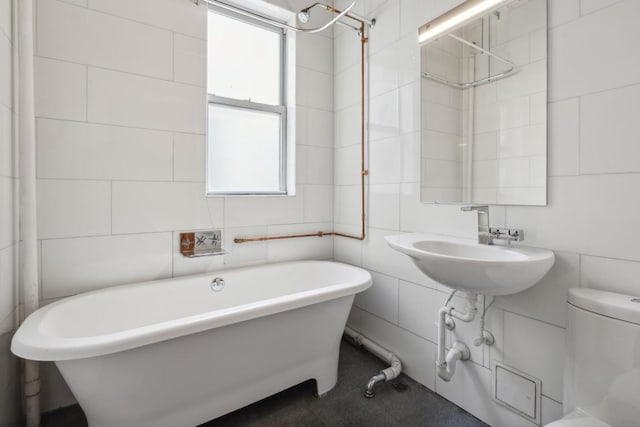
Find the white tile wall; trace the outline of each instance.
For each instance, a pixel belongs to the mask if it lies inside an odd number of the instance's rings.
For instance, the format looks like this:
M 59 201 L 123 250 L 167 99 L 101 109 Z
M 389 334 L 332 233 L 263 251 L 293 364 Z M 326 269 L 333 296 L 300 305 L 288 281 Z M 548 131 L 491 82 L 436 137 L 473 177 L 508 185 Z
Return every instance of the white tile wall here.
M 366 268 L 389 284 L 398 283 L 398 297 L 380 287 L 358 298 L 348 323 L 400 354 L 407 348 L 422 348 L 422 354 L 401 354 L 406 372 L 493 426 L 534 426 L 528 421 L 491 401 L 491 360 L 500 360 L 542 380 L 542 424 L 562 416 L 562 366 L 566 319 L 566 292 L 569 287 L 585 286 L 636 295 L 640 292 L 636 278 L 640 271 L 640 251 L 636 213 L 639 208 L 638 153 L 631 142 L 639 139 L 631 117 L 638 110 L 636 99 L 640 77 L 638 56 L 633 54 L 638 27 L 631 22 L 638 13 L 639 2 L 627 1 L 548 0 L 549 38 L 548 168 L 548 207 L 500 207 L 491 209 L 491 225 L 525 228 L 526 245 L 554 249 L 557 264 L 540 283 L 522 294 L 499 298 L 488 312 L 487 327 L 496 336 L 496 344 L 473 357 L 473 361 L 462 364 L 450 384 L 434 380 L 435 330 L 432 325 L 446 289 L 418 273 L 412 263 L 388 248 L 383 236 L 399 232 L 430 232 L 453 236 L 474 237 L 477 217 L 459 212 L 458 206 L 420 204 L 419 165 L 420 156 L 419 125 L 401 125 L 401 105 L 407 112 L 420 107 L 420 94 L 391 84 L 399 70 L 380 58 L 397 58 L 399 36 L 406 35 L 409 52 L 418 53 L 415 37 L 416 28 L 461 1 L 387 0 L 371 8 L 364 4 L 362 13 L 379 19 L 380 28 L 372 30 L 370 51 L 372 62 L 369 86 L 374 93 L 369 103 L 371 183 L 380 179 L 373 168 L 374 159 L 389 158 L 388 169 L 395 170 L 395 157 L 376 142 L 400 136 L 401 175 L 382 173 L 384 186 L 372 184 L 369 191 L 368 214 L 372 226 L 364 243 L 335 239 L 334 258 Z M 349 189 L 347 176 L 353 162 L 344 159 L 349 153 L 341 147 L 355 143 L 357 110 L 349 107 L 353 94 L 340 94 L 346 88 L 357 83 L 357 75 L 350 73 L 354 43 L 342 33 L 335 40 L 336 104 L 335 229 L 357 225 L 358 199 Z M 512 124 L 539 123 L 544 114 L 525 103 L 509 106 L 503 112 Z M 531 62 L 540 57 L 539 30 L 529 38 Z M 487 94 L 487 102 L 521 86 L 504 79 L 501 93 Z M 477 126 L 491 132 L 496 117 L 480 117 Z M 487 139 L 487 157 L 496 146 L 498 135 Z M 517 152 L 528 150 L 525 134 Z M 467 333 L 478 333 L 475 328 L 461 332 L 468 342 Z M 534 99 L 539 86 L 528 89 Z M 507 30 L 514 34 L 523 29 L 514 27 Z M 394 191 L 398 191 L 399 206 L 395 204 Z M 391 20 L 382 27 L 383 17 Z M 412 69 L 417 81 L 417 68 Z
M 300 180 L 295 197 L 203 199 L 205 117 L 202 48 L 205 36 L 205 6 L 177 0 L 93 0 L 81 1 L 39 0 L 38 9 L 37 77 L 39 216 L 42 243 L 43 297 L 52 298 L 119 283 L 207 271 L 227 266 L 304 258 L 331 258 L 366 267 L 374 273 L 375 286 L 359 297 L 350 317 L 350 325 L 398 353 L 408 374 L 495 426 L 532 425 L 489 400 L 490 359 L 498 359 L 543 380 L 542 416 L 545 422 L 561 416 L 561 363 L 566 315 L 564 296 L 567 288 L 580 285 L 636 294 L 640 292 L 633 282 L 640 259 L 635 213 L 638 209 L 636 152 L 630 142 L 637 137 L 629 115 L 636 107 L 632 85 L 640 84 L 640 63 L 632 53 L 638 30 L 632 19 L 639 14 L 637 1 L 549 0 L 549 131 L 549 207 L 491 208 L 492 224 L 525 228 L 527 244 L 556 250 L 558 264 L 539 285 L 520 295 L 499 299 L 488 315 L 487 324 L 498 340 L 491 349 L 474 349 L 473 362 L 463 363 L 452 384 L 436 383 L 434 329 L 430 325 L 447 289 L 423 276 L 409 260 L 387 247 L 384 235 L 420 231 L 472 238 L 476 231 L 475 217 L 453 206 L 420 204 L 419 166 L 420 152 L 417 27 L 461 1 L 391 0 L 359 3 L 359 12 L 379 19 L 370 39 L 370 80 L 368 165 L 371 169 L 368 203 L 369 237 L 363 242 L 337 238 L 235 245 L 232 237 L 315 231 L 326 228 L 356 233 L 359 219 L 358 155 L 359 131 L 358 39 L 340 28 L 333 43 L 325 34 L 298 38 L 298 157 Z M 226 256 L 204 260 L 186 260 L 176 253 L 179 230 L 223 227 Z M 541 115 L 528 105 L 510 105 L 504 112 L 514 125 Z M 10 52 L 6 22 L 0 22 L 0 58 Z M 0 85 L 0 104 L 10 107 L 10 86 L 4 79 Z M 53 382 L 44 405 L 54 405 L 61 386 Z M 467 339 L 476 329 L 473 324 L 459 331 Z M 87 265 L 105 273 L 98 279 L 88 273 Z M 485 130 L 491 130 L 492 117 L 485 117 Z M 1 188 L 10 189 L 15 180 L 7 179 Z M 502 96 L 514 88 L 503 85 Z
M 234 244 L 234 237 L 333 230 L 333 34 L 304 35 L 297 38 L 297 72 L 299 77 L 297 143 L 300 178 L 295 197 L 209 198 L 204 197 L 206 105 L 206 6 L 185 0 L 89 0 L 83 1 L 39 0 L 37 18 L 36 87 L 39 229 L 42 248 L 42 296 L 48 300 L 117 284 L 205 272 L 231 266 L 299 259 L 332 259 L 333 237 L 265 243 Z M 227 255 L 189 260 L 178 253 L 180 231 L 221 228 Z M 73 401 L 53 367 L 46 372 L 43 402 L 44 411 Z M 3 79 L 0 85 L 0 119 L 10 123 L 10 85 Z M 3 140 L 1 146 L 2 201 L 13 183 L 4 154 L 9 151 Z M 0 20 L 0 57 L 11 50 L 4 33 L 7 26 Z M 5 219 L 3 201 L 1 228 L 9 230 L 12 224 Z M 1 58 L 0 68 L 9 63 Z

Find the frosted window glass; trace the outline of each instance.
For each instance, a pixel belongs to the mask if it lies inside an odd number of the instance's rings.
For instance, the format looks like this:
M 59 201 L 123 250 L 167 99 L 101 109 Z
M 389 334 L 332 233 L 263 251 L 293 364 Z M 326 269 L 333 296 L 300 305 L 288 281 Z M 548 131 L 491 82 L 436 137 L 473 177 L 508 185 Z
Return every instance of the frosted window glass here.
M 283 191 L 281 187 L 280 166 L 281 157 L 280 146 L 280 122 L 281 118 L 280 114 L 239 108 L 210 103 L 208 119 L 209 144 L 208 159 L 208 193 L 230 192 L 251 193 L 275 193 Z
M 214 95 L 272 105 L 281 105 L 281 75 L 282 57 L 281 46 L 283 33 L 274 31 L 213 12 L 209 10 L 208 22 L 208 92 Z

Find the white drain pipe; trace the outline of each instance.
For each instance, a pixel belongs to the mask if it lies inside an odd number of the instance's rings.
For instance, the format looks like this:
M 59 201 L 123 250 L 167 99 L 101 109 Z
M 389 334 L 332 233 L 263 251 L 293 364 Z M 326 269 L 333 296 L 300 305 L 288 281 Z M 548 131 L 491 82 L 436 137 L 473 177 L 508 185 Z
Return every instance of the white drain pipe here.
M 372 389 L 378 382 L 389 381 L 399 376 L 402 370 L 402 366 L 400 361 L 396 355 L 347 326 L 344 331 L 344 334 L 353 340 L 358 345 L 363 347 L 377 357 L 387 362 L 390 366 L 371 378 L 368 382 L 364 395 L 368 398 L 372 398 L 375 394 Z
M 470 359 L 470 351 L 467 345 L 456 340 L 452 347 L 446 354 L 446 338 L 447 316 L 458 319 L 467 323 L 473 321 L 477 313 L 477 294 L 467 293 L 467 303 L 463 312 L 458 311 L 453 307 L 447 306 L 457 291 L 453 291 L 445 304 L 439 311 L 438 334 L 438 356 L 436 362 L 437 371 L 440 378 L 448 382 L 454 376 L 457 361 L 460 360 L 464 361 Z

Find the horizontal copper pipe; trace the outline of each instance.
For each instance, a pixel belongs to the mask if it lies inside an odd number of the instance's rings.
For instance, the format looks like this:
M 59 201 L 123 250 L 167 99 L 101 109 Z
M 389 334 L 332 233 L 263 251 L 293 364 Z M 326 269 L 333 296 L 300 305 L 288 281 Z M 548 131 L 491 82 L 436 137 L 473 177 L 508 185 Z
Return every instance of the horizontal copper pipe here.
M 369 171 L 365 167 L 365 146 L 366 142 L 365 129 L 365 46 L 369 39 L 364 36 L 365 32 L 365 23 L 357 18 L 351 17 L 352 19 L 356 20 L 360 23 L 361 37 L 361 169 L 360 173 L 361 177 L 361 232 L 360 236 L 341 233 L 319 231 L 315 233 L 285 235 L 275 236 L 266 236 L 247 238 L 235 238 L 234 243 L 241 243 L 267 241 L 311 237 L 338 236 L 363 241 L 366 237 L 365 196 L 365 178 L 369 175 Z M 330 10 L 336 13 L 341 13 L 336 9 L 330 7 Z
M 337 236 L 355 239 L 360 240 L 364 240 L 365 236 L 355 236 L 342 233 L 319 231 L 315 233 L 301 234 L 286 235 L 274 236 L 268 236 L 249 238 L 235 238 L 234 241 L 236 243 L 242 243 L 275 240 L 291 239 L 295 238 L 314 237 Z

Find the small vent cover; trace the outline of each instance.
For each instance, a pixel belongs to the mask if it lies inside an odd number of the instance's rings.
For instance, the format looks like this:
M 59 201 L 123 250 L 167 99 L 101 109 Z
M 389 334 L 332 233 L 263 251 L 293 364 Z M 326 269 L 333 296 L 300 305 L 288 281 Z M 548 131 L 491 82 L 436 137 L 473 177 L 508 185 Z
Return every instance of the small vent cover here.
M 541 424 L 541 380 L 498 362 L 494 362 L 493 369 L 492 396 L 495 401 L 519 415 L 539 425 Z

